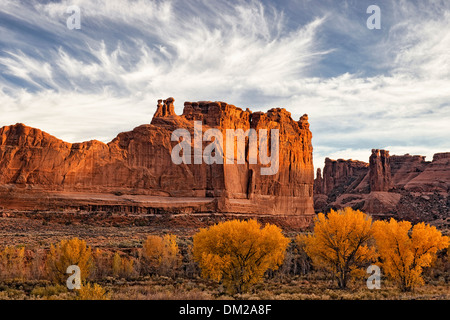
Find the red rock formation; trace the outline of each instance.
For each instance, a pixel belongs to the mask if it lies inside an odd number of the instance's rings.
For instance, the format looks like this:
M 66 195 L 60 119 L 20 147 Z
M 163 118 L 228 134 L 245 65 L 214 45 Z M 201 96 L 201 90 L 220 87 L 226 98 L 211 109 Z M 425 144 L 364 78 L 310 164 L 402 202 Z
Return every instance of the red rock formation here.
M 389 155 L 389 151 L 384 150 L 372 149 L 372 154 L 369 159 L 369 181 L 370 191 L 388 191 L 392 186 L 392 181 Z
M 312 154 L 312 135 L 309 129 L 308 119 L 307 115 L 303 115 L 298 122 L 293 120 L 290 113 L 284 109 L 277 108 L 269 110 L 267 113 L 253 113 L 250 120 L 250 127 L 256 130 L 267 129 L 269 133 L 271 129 L 278 129 L 280 138 L 279 155 L 279 170 L 274 176 L 270 175 L 261 176 L 259 166 L 261 165 L 249 165 L 250 171 L 253 170 L 253 176 L 254 192 L 257 197 L 254 198 L 255 203 L 259 203 L 264 206 L 271 206 L 270 201 L 266 200 L 269 197 L 276 196 L 275 201 L 276 211 L 288 214 L 302 214 L 314 212 L 313 203 L 313 184 L 314 178 Z
M 92 193 L 106 194 L 141 195 L 160 197 L 168 197 L 177 203 L 185 201 L 184 208 L 189 207 L 189 199 L 198 199 L 199 205 L 190 211 L 233 212 L 252 214 L 296 215 L 310 217 L 313 213 L 313 173 L 311 136 L 307 115 L 302 116 L 297 123 L 285 109 L 272 109 L 265 113 L 241 109 L 223 102 L 186 102 L 182 116 L 175 115 L 173 98 L 158 102 L 158 107 L 151 124 L 140 126 L 129 132 L 120 133 L 116 138 L 107 144 L 95 140 L 87 142 L 73 144 L 62 141 L 44 132 L 20 124 L 0 128 L 0 206 L 13 202 L 20 208 L 20 198 L 25 195 L 31 200 L 33 191 L 42 200 L 44 194 L 51 198 L 51 192 L 58 192 L 58 199 L 62 199 L 60 195 L 76 192 L 83 200 L 76 200 L 84 206 L 92 202 Z M 203 132 L 210 128 L 217 128 L 223 132 L 227 129 L 278 129 L 280 134 L 279 169 L 275 175 L 261 175 L 260 169 L 266 165 L 248 163 L 248 140 L 246 144 L 246 164 L 187 164 L 175 165 L 171 159 L 171 150 L 178 143 L 171 141 L 171 134 L 175 129 L 187 128 L 193 137 L 194 120 L 201 120 Z M 113 200 L 119 203 L 135 201 L 118 196 Z M 203 199 L 212 199 L 212 205 L 206 204 Z M 170 211 L 166 204 L 160 208 Z M 9 202 L 4 195 L 7 189 Z M 57 203 L 69 203 L 63 199 Z M 107 203 L 103 200 L 95 206 Z M 15 192 L 21 196 L 14 198 Z M 204 142 L 202 148 L 210 143 Z
M 431 163 L 427 162 L 422 171 L 417 173 L 419 174 L 410 180 L 405 184 L 404 188 L 411 191 L 426 192 L 438 192 L 444 194 L 450 194 L 450 153 L 438 153 L 433 156 L 433 160 Z
M 316 177 L 314 181 L 314 194 L 324 194 L 323 185 L 323 180 L 322 175 L 321 168 L 317 168 L 316 175 Z
M 443 160 L 443 159 L 450 160 L 450 152 L 447 152 L 443 153 L 437 153 L 433 155 L 433 160 L 432 160 L 433 162 Z
M 158 100 L 157 110 L 156 111 L 153 118 L 152 123 L 152 124 L 159 118 L 172 116 L 176 116 L 176 114 L 174 110 L 174 100 L 172 97 L 165 100 Z
M 355 189 L 361 189 L 360 191 L 366 190 L 363 178 L 367 175 L 368 169 L 368 164 L 364 162 L 350 159 L 351 160 L 345 160 L 341 159 L 337 160 L 332 160 L 326 157 L 323 175 L 321 178 L 320 169 L 317 169 L 317 174 L 314 183 L 315 194 L 314 195 L 314 204 L 316 212 L 325 212 L 329 210 L 329 204 L 334 202 L 340 195 Z
M 330 194 L 335 187 L 340 186 L 346 186 L 346 188 L 354 188 L 358 186 L 362 179 L 368 172 L 368 164 L 364 162 L 350 159 L 351 160 L 342 160 L 344 159 L 332 160 L 326 157 L 325 164 L 323 174 L 322 185 L 321 189 L 323 194 Z
M 425 156 L 416 155 L 412 156 L 412 155 L 407 154 L 400 156 L 394 155 L 390 157 L 390 163 L 391 169 L 392 179 L 396 188 L 402 188 L 411 180 L 421 173 L 429 163 L 425 161 Z
M 373 149 L 369 165 L 360 164 L 359 170 L 350 170 L 351 163 L 343 161 L 326 159 L 322 183 L 322 193 L 315 193 L 314 199 L 316 212 L 327 211 L 331 208 L 337 209 L 348 206 L 362 210 L 373 215 L 382 214 L 390 214 L 398 217 L 417 221 L 434 219 L 450 215 L 450 153 L 439 153 L 434 155 L 432 162 L 426 161 L 424 156 L 412 156 L 408 154 L 401 156 L 389 156 L 388 151 Z M 316 178 L 315 183 L 320 183 L 320 179 Z M 320 190 L 319 186 L 315 186 L 315 190 Z

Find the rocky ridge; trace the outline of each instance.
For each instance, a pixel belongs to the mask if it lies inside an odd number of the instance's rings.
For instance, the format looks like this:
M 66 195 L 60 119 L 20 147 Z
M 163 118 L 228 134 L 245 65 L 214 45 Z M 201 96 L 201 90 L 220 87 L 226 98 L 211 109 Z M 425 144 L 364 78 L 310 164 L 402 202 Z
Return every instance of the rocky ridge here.
M 389 216 L 416 221 L 427 221 L 450 218 L 450 153 L 439 153 L 435 154 L 432 161 L 426 161 L 424 156 L 406 154 L 401 156 L 397 155 L 390 156 L 387 150 L 373 149 L 368 163 L 352 160 L 334 160 L 326 159 L 323 174 L 318 171 L 315 181 L 314 192 L 315 212 L 324 212 L 349 206 L 366 212 L 375 216 Z
M 151 123 L 142 125 L 129 132 L 123 132 L 107 144 L 94 140 L 81 143 L 67 143 L 37 129 L 20 124 L 0 128 L 0 208 L 29 209 L 43 210 L 49 207 L 66 209 L 71 208 L 94 210 L 115 210 L 151 214 L 168 212 L 175 213 L 237 213 L 259 215 L 297 216 L 305 224 L 314 215 L 313 200 L 313 173 L 311 136 L 307 115 L 302 116 L 298 121 L 293 120 L 289 112 L 281 108 L 274 108 L 265 113 L 245 110 L 223 102 L 202 101 L 185 103 L 183 114 L 179 116 L 174 111 L 174 99 L 158 100 L 158 106 Z M 216 128 L 224 133 L 228 129 L 278 129 L 280 134 L 279 169 L 275 175 L 260 175 L 260 168 L 267 166 L 260 163 L 250 164 L 248 160 L 248 138 L 245 151 L 245 164 L 174 164 L 171 159 L 171 152 L 177 142 L 171 140 L 171 133 L 176 129 L 185 128 L 194 136 L 193 123 L 201 120 L 203 133 L 210 128 Z M 209 144 L 203 141 L 202 150 Z M 161 205 L 161 198 L 165 199 Z

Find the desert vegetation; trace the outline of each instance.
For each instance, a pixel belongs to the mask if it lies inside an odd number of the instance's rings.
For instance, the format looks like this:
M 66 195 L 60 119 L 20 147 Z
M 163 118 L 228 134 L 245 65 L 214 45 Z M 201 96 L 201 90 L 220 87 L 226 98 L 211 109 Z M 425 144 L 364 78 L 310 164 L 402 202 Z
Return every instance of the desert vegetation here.
M 287 232 L 272 224 L 262 224 L 254 220 L 231 220 L 196 230 L 192 235 L 172 234 L 147 234 L 137 241 L 106 246 L 94 246 L 87 240 L 76 237 L 62 239 L 47 246 L 25 245 L 11 245 L 0 248 L 0 299 L 78 299 L 82 300 L 119 299 L 450 299 L 450 279 L 449 240 L 444 231 L 423 223 L 413 225 L 405 221 L 372 221 L 371 217 L 360 211 L 347 208 L 317 215 L 313 230 L 301 233 Z M 368 277 L 367 267 L 373 264 L 381 267 L 381 288 L 371 290 L 365 285 Z M 65 284 L 69 276 L 66 272 L 69 265 L 77 265 L 81 272 L 81 289 L 69 290 Z
M 376 254 L 375 246 L 370 246 L 369 242 L 372 238 L 372 233 L 371 229 L 372 223 L 372 219 L 360 211 L 355 211 L 349 208 L 337 212 L 332 209 L 327 217 L 322 213 L 319 214 L 312 234 L 298 236 L 297 240 L 300 244 L 305 243 L 304 247 L 307 254 L 312 260 L 314 265 L 319 268 L 323 268 L 331 273 L 336 279 L 339 288 L 346 288 L 348 280 L 351 274 L 364 271 L 361 266 L 367 267 L 367 264 L 375 260 Z
M 251 286 L 259 282 L 268 270 L 276 270 L 282 264 L 289 241 L 275 225 L 268 224 L 262 228 L 255 220 L 245 221 L 234 220 L 217 224 L 209 228 L 200 230 L 194 237 L 194 258 L 201 268 L 203 277 L 223 282 L 228 291 L 233 294 L 247 292 Z

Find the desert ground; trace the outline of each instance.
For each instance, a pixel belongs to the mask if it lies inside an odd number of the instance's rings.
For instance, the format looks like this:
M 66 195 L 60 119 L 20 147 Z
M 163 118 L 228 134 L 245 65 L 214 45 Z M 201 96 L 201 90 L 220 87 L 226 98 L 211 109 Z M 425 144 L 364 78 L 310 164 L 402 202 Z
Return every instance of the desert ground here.
M 42 260 L 49 248 L 63 239 L 79 238 L 86 241 L 89 247 L 111 253 L 118 252 L 122 255 L 135 260 L 134 268 L 125 275 L 112 275 L 107 264 L 98 266 L 90 280 L 100 285 L 107 292 L 108 299 L 132 300 L 141 299 L 182 299 L 191 300 L 214 299 L 292 299 L 296 300 L 313 299 L 327 300 L 332 299 L 424 299 L 429 300 L 450 299 L 450 265 L 448 253 L 442 252 L 432 268 L 428 268 L 424 273 L 425 285 L 419 287 L 410 292 L 402 292 L 387 279 L 383 278 L 381 290 L 369 290 L 366 286 L 366 278 L 359 278 L 351 281 L 347 289 L 338 289 L 334 280 L 330 275 L 320 270 L 315 270 L 306 254 L 291 244 L 288 249 L 284 263 L 279 270 L 266 273 L 263 281 L 253 287 L 248 293 L 229 295 L 218 282 L 203 279 L 199 268 L 191 259 L 189 249 L 192 244 L 192 237 L 200 228 L 225 219 L 223 215 L 217 216 L 210 215 L 160 216 L 135 216 L 128 214 L 69 212 L 10 211 L 2 213 L 0 220 L 0 247 L 10 246 L 24 247 Z M 51 283 L 46 277 L 39 264 L 27 277 L 2 277 L 0 283 L 0 299 L 77 299 L 76 291 L 68 290 L 65 285 Z M 139 258 L 139 251 L 148 235 L 163 235 L 172 234 L 177 235 L 177 241 L 182 257 L 182 264 L 175 270 L 160 273 L 142 273 L 143 266 Z M 291 240 L 300 232 L 289 230 L 284 232 Z M 445 228 L 446 223 L 440 223 L 442 234 L 449 234 L 449 230 Z

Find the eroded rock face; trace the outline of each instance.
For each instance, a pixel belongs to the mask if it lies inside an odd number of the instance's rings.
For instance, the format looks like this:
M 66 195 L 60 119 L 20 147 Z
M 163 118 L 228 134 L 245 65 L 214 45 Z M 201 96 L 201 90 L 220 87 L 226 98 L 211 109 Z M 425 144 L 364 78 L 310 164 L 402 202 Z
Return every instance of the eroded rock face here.
M 369 185 L 371 191 L 388 191 L 392 186 L 392 181 L 390 164 L 389 151 L 385 150 L 372 149 L 372 154 L 369 159 Z
M 340 160 L 332 160 L 326 157 L 325 164 L 323 173 L 322 184 L 322 193 L 327 194 L 331 193 L 333 189 L 337 187 L 352 188 L 356 188 L 360 183 L 362 178 L 367 174 L 368 170 L 368 164 L 364 162 L 350 159 L 351 160 L 338 159 Z M 342 192 L 346 192 L 343 189 Z
M 420 174 L 425 168 L 429 163 L 425 161 L 425 156 L 416 155 L 412 155 L 406 154 L 407 155 L 398 156 L 394 155 L 390 157 L 391 172 L 393 181 L 395 181 L 395 186 L 398 188 L 402 188 L 410 181 Z
M 158 100 L 157 110 L 156 111 L 153 118 L 152 123 L 153 124 L 157 122 L 158 118 L 160 118 L 172 116 L 176 116 L 176 114 L 174 110 L 174 97 L 173 99 L 172 97 L 165 100 Z
M 449 199 L 450 187 L 450 153 L 441 153 L 435 154 L 432 161 L 425 161 L 425 157 L 416 155 L 389 156 L 389 151 L 374 149 L 368 163 L 358 162 L 351 160 L 326 160 L 322 179 L 316 178 L 315 183 L 321 183 L 321 186 L 314 186 L 315 194 L 314 199 L 316 212 L 327 211 L 332 208 L 337 209 L 349 206 L 374 215 L 392 215 L 398 218 L 403 218 L 417 221 L 438 219 L 440 217 L 448 217 L 450 213 Z
M 353 190 L 359 190 L 360 193 L 368 193 L 367 174 L 369 170 L 368 163 L 351 159 L 347 160 L 342 159 L 334 160 L 326 158 L 322 177 L 320 174 L 320 168 L 318 168 L 314 186 L 315 191 L 314 198 L 315 208 L 317 212 L 329 211 L 330 205 L 338 199 L 340 195 L 350 192 Z
M 427 163 L 422 172 L 421 172 L 415 177 L 406 183 L 405 188 L 412 191 L 425 192 L 433 192 L 444 193 L 448 194 L 450 191 L 450 153 L 438 153 L 433 156 L 433 160 L 431 163 Z
M 310 216 L 314 214 L 313 201 L 313 170 L 311 136 L 307 115 L 302 116 L 299 121 L 294 121 L 286 109 L 274 108 L 265 113 L 241 109 L 223 102 L 185 102 L 182 116 L 175 115 L 173 97 L 165 100 L 159 100 L 157 110 L 151 123 L 120 134 L 107 144 L 95 140 L 76 144 L 67 143 L 39 130 L 20 124 L 0 128 L 0 189 L 14 199 L 15 190 L 22 192 L 47 192 L 68 192 L 137 195 L 170 197 L 177 201 L 184 198 L 213 198 L 213 208 L 208 210 L 219 212 Z M 201 121 L 203 132 L 211 128 L 217 128 L 226 136 L 226 129 L 268 129 L 278 129 L 280 138 L 279 153 L 279 169 L 275 175 L 261 175 L 262 164 L 248 164 L 248 140 L 245 149 L 245 164 L 184 164 L 176 165 L 172 162 L 171 153 L 177 142 L 171 140 L 171 134 L 175 129 L 186 128 L 194 137 L 194 121 Z M 203 149 L 211 142 L 203 142 Z
M 314 181 L 314 194 L 322 194 L 324 193 L 323 186 L 323 180 L 322 175 L 321 168 L 317 168 L 316 173 L 316 177 Z

